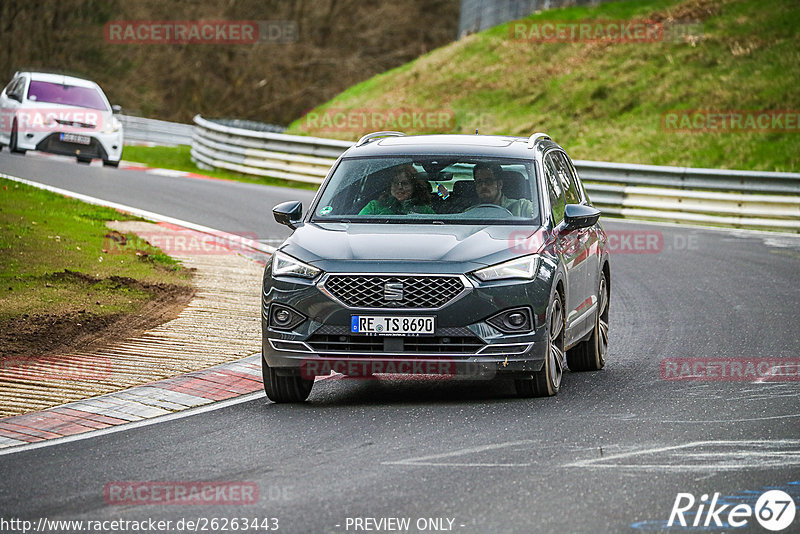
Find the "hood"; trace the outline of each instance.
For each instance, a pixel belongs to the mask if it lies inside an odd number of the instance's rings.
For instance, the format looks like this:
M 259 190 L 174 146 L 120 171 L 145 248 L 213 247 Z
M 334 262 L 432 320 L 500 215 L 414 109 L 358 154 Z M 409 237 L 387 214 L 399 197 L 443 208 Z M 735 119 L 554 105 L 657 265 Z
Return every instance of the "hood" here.
M 344 261 L 373 262 L 381 264 L 411 262 L 433 262 L 451 264 L 464 264 L 476 268 L 537 251 L 518 245 L 532 242 L 530 237 L 537 233 L 538 227 L 523 227 L 499 225 L 441 225 L 387 224 L 310 223 L 301 227 L 287 240 L 283 249 L 286 253 L 327 270 L 322 264 Z
M 53 119 L 72 123 L 81 124 L 90 124 L 95 126 L 91 129 L 99 131 L 116 120 L 111 110 L 102 110 L 55 103 L 30 101 L 16 111 L 17 118 L 22 128 L 32 128 L 47 127 L 49 121 Z M 61 123 L 63 127 L 70 125 Z

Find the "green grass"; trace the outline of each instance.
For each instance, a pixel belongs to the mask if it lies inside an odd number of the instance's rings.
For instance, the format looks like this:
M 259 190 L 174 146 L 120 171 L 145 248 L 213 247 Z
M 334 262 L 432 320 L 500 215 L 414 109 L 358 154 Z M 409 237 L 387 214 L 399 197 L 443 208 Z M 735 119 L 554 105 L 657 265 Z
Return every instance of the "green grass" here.
M 132 236 L 127 236 L 136 247 L 118 247 L 106 236 L 110 231 L 104 224 L 110 220 L 130 220 L 135 218 L 110 209 L 87 204 L 5 179 L 0 179 L 0 321 L 22 316 L 46 314 L 55 316 L 81 312 L 99 317 L 120 312 L 134 312 L 153 297 L 148 287 L 170 285 L 188 286 L 191 274 L 169 256 Z
M 361 111 L 366 110 L 407 109 L 451 112 L 455 118 L 441 133 L 488 133 L 526 136 L 544 130 L 578 159 L 669 165 L 778 171 L 800 170 L 800 130 L 767 133 L 732 131 L 711 133 L 666 131 L 661 124 L 662 113 L 673 110 L 800 110 L 800 91 L 796 90 L 800 72 L 800 4 L 795 0 L 773 0 L 767 5 L 757 0 L 631 0 L 601 4 L 595 7 L 575 7 L 541 12 L 528 18 L 537 21 L 648 19 L 664 21 L 666 33 L 674 37 L 655 42 L 607 43 L 536 42 L 514 39 L 507 23 L 467 37 L 357 85 L 309 113 L 319 114 L 328 109 Z M 355 139 L 369 131 L 322 131 L 305 117 L 293 122 L 286 133 Z M 406 128 L 406 133 L 430 133 L 430 129 Z M 674 38 L 681 30 L 690 37 Z
M 181 146 L 167 147 L 125 146 L 122 158 L 126 161 L 138 163 L 151 167 L 169 169 L 195 173 L 217 178 L 258 184 L 316 190 L 319 186 L 312 184 L 268 177 L 261 177 L 253 175 L 248 175 L 222 169 L 208 170 L 201 169 L 191 160 L 190 147 L 182 145 Z

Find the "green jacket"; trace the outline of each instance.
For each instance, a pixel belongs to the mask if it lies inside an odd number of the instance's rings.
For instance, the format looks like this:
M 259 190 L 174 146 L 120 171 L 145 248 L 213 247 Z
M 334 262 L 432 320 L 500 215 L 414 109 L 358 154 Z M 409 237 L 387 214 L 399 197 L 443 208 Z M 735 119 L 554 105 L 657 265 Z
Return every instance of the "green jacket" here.
M 533 205 L 531 201 L 527 199 L 509 199 L 504 195 L 502 195 L 500 205 L 510 211 L 514 216 L 530 218 L 533 216 Z
M 425 204 L 421 205 L 415 204 L 410 198 L 401 204 L 396 198 L 390 196 L 388 200 L 383 200 L 378 199 L 370 201 L 359 213 L 359 215 L 405 215 L 410 213 L 425 214 L 435 214 L 430 205 Z

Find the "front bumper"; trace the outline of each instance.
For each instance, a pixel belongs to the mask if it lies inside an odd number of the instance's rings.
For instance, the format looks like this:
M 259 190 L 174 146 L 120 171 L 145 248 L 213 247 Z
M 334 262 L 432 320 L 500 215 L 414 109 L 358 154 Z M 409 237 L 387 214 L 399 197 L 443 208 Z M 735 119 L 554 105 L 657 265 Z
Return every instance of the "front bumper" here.
M 33 150 L 68 156 L 77 157 L 97 158 L 109 161 L 119 161 L 122 155 L 123 145 L 123 137 L 122 130 L 108 134 L 87 129 L 87 131 L 69 131 L 73 133 L 91 138 L 89 145 L 60 141 L 61 133 L 67 132 L 54 131 L 50 132 L 46 131 L 19 131 L 17 137 L 17 143 L 20 149 Z
M 549 285 L 542 279 L 481 282 L 468 278 L 468 286 L 462 294 L 436 310 L 350 308 L 332 296 L 316 281 L 285 277 L 272 278 L 269 263 L 264 278 L 262 301 L 262 353 L 266 364 L 284 374 L 299 374 L 307 378 L 329 374 L 333 371 L 352 376 L 365 376 L 382 373 L 425 374 L 487 378 L 498 376 L 529 376 L 542 368 L 547 352 L 546 313 L 550 295 Z M 436 332 L 431 336 L 375 336 L 351 334 L 351 315 L 388 315 L 408 317 L 434 315 Z M 501 311 L 518 307 L 530 307 L 534 328 L 528 333 L 505 334 L 485 321 Z M 289 307 L 307 317 L 304 321 L 288 331 L 270 327 L 270 306 L 275 303 Z

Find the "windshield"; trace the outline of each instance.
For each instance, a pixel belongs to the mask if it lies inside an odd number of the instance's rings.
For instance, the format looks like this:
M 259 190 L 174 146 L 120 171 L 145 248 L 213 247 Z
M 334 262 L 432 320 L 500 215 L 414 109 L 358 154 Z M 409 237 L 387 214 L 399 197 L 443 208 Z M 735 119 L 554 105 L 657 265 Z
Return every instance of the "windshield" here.
M 380 158 L 347 158 L 340 162 L 314 208 L 312 222 L 370 222 L 484 224 L 539 224 L 539 208 L 534 166 L 532 161 L 466 156 L 409 156 Z
M 54 103 L 106 111 L 108 110 L 106 103 L 103 97 L 97 89 L 92 88 L 68 85 L 39 81 L 31 81 L 27 99 L 38 102 Z

